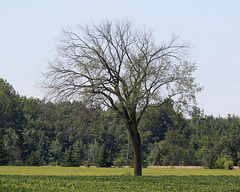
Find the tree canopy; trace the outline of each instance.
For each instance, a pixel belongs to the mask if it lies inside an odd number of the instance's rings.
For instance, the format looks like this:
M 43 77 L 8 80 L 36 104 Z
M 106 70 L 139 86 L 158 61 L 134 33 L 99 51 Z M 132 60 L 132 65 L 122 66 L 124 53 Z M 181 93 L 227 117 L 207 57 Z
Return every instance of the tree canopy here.
M 89 100 L 93 102 L 97 102 L 103 105 L 114 107 L 123 117 L 125 109 L 128 111 L 138 110 L 138 121 L 148 106 L 155 103 L 163 103 L 168 98 L 174 99 L 175 97 L 186 105 L 191 101 L 195 101 L 195 93 L 202 89 L 199 84 L 195 83 L 192 74 L 196 67 L 194 63 L 188 61 L 188 57 L 189 47 L 184 44 L 179 44 L 179 36 L 173 36 L 171 40 L 167 43 L 158 44 L 151 31 L 141 30 L 134 27 L 133 23 L 126 21 L 115 21 L 117 22 L 106 21 L 98 25 L 84 26 L 80 26 L 75 32 L 70 29 L 63 29 L 58 48 L 58 54 L 55 61 L 51 62 L 49 66 L 49 71 L 46 73 L 47 81 L 46 85 L 53 97 L 59 99 L 67 99 L 72 98 Z

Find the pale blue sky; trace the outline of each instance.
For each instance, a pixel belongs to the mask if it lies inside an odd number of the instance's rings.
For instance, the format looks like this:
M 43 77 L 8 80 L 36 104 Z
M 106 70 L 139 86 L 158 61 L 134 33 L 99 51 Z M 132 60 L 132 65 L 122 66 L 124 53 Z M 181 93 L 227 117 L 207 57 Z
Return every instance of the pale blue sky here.
M 0 0 L 0 78 L 6 79 L 15 89 L 21 95 L 37 97 L 43 98 L 44 93 L 36 89 L 35 82 L 39 80 L 40 70 L 44 71 L 48 64 L 48 60 L 53 59 L 61 27 L 69 26 L 73 27 L 79 24 L 86 24 L 90 22 L 98 23 L 103 20 L 110 19 L 130 19 L 138 26 L 154 29 L 156 37 L 161 41 L 168 41 L 173 33 L 177 34 L 181 34 L 182 41 L 191 43 L 193 60 L 197 63 L 198 69 L 195 75 L 198 82 L 205 87 L 204 91 L 196 96 L 200 107 L 208 114 L 219 115 L 225 117 L 228 113 L 233 114 L 240 115 L 240 77 L 239 73 L 240 69 L 240 0 L 138 0 L 123 0 L 119 1 L 109 0 L 43 0 L 39 1 L 29 0 Z

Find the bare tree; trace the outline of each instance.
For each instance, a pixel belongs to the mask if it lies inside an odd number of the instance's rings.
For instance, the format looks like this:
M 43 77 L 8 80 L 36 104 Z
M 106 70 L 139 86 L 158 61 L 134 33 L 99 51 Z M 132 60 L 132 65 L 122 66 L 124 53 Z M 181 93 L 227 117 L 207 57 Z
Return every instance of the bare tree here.
M 126 126 L 132 142 L 134 151 L 134 175 L 142 175 L 141 150 L 141 141 L 138 129 L 138 126 L 143 115 L 149 107 L 164 104 L 165 100 L 169 98 L 185 105 L 195 102 L 195 93 L 203 89 L 195 81 L 192 75 L 196 68 L 195 64 L 188 61 L 186 55 L 188 51 L 189 47 L 183 44 L 178 44 L 178 36 L 173 36 L 169 43 L 159 44 L 153 37 L 152 32 L 135 28 L 131 22 L 127 21 L 116 21 L 114 22 L 106 21 L 97 25 L 81 26 L 75 32 L 70 29 L 65 29 L 58 48 L 58 54 L 55 61 L 49 64 L 49 70 L 46 74 L 47 86 L 50 90 L 51 95 L 56 98 L 65 99 L 86 99 L 92 102 L 114 108 L 122 117 L 126 121 Z

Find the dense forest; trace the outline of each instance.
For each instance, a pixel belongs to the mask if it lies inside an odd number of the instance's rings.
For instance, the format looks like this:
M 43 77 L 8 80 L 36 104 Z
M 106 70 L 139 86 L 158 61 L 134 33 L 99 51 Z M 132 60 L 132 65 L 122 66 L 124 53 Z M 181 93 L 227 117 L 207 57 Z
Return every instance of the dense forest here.
M 33 166 L 46 165 L 77 166 L 102 166 L 100 167 L 132 165 L 133 153 L 131 143 L 128 136 L 125 124 L 119 115 L 111 108 L 106 109 L 99 106 L 89 106 L 77 101 L 67 101 L 55 103 L 48 101 L 20 96 L 8 82 L 0 78 L 0 165 L 29 165 Z M 201 110 L 196 108 L 187 119 L 182 113 L 175 110 L 170 99 L 166 104 L 159 107 L 149 109 L 145 114 L 140 124 L 139 128 L 142 140 L 143 161 L 144 166 L 151 165 L 193 165 L 204 166 L 210 168 L 226 168 L 231 169 L 233 165 L 238 165 L 240 161 L 240 118 L 234 115 L 230 115 L 226 118 L 210 116 L 205 115 Z

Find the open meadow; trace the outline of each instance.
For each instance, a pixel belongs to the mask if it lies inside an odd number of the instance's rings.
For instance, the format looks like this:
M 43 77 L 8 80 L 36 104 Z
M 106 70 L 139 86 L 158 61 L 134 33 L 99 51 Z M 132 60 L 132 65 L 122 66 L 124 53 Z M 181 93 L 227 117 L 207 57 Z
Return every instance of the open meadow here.
M 2 166 L 0 169 L 0 191 L 240 191 L 240 170 L 221 170 L 199 169 L 193 169 L 159 168 L 143 168 L 143 175 L 145 176 L 137 177 L 133 176 L 133 168 L 107 168 L 85 167 L 53 167 L 49 166 L 43 167 L 26 167 Z

